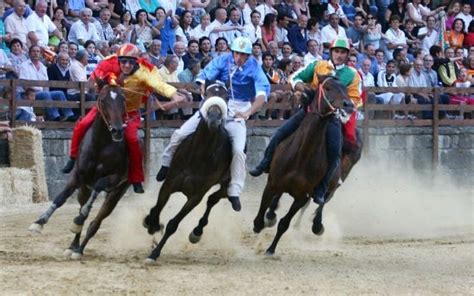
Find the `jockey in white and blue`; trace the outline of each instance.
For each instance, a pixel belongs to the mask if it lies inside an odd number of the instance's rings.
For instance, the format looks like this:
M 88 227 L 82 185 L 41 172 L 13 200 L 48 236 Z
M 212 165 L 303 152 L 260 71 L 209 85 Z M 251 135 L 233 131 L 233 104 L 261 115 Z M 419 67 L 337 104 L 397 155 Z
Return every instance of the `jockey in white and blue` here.
M 270 93 L 270 84 L 257 60 L 252 55 L 252 43 L 248 38 L 238 37 L 231 44 L 231 53 L 221 55 L 213 59 L 198 76 L 196 82 L 204 86 L 205 80 L 219 80 L 229 84 L 228 120 L 226 122 L 225 127 L 232 142 L 233 156 L 231 164 L 231 181 L 228 188 L 228 197 L 235 211 L 239 211 L 241 207 L 239 197 L 243 189 L 246 175 L 245 155 L 244 151 L 246 140 L 246 128 L 245 121 L 253 114 L 260 110 Z M 193 116 L 174 132 L 169 143 L 164 152 L 162 160 L 162 166 L 157 176 L 157 181 L 164 181 L 174 153 L 179 144 L 189 135 L 195 131 L 200 121 L 200 115 L 197 111 Z

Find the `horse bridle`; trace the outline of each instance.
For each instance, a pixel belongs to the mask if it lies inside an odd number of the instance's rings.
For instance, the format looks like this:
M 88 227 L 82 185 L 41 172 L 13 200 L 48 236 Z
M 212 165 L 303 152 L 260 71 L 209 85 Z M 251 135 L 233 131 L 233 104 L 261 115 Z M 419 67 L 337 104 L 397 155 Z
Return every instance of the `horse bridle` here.
M 104 99 L 99 96 L 98 95 L 97 102 L 97 109 L 108 129 L 110 133 L 111 132 L 113 128 L 109 121 L 104 114 L 104 113 L 102 110 L 101 103 L 103 100 Z M 123 125 L 124 126 L 126 126 L 127 125 L 129 120 L 128 115 L 128 114 L 126 111 L 126 102 L 124 99 L 123 103 L 125 112 L 125 119 Z
M 328 76 L 323 79 L 323 81 L 319 84 L 318 91 L 318 103 L 317 101 L 318 107 L 318 113 L 321 114 L 322 117 L 325 117 L 329 115 L 334 113 L 336 110 L 336 109 L 331 103 L 327 97 L 324 88 L 324 84 L 329 80 L 334 78 L 330 76 Z M 324 114 L 321 113 L 321 100 L 323 99 L 330 109 L 330 111 Z

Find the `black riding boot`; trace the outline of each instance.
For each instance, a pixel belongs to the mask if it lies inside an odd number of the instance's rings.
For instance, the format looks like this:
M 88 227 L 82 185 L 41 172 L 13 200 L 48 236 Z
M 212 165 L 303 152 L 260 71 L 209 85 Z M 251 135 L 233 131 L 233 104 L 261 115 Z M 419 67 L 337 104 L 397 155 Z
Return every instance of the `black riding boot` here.
M 158 182 L 161 182 L 165 180 L 166 178 L 167 173 L 169 169 L 169 167 L 163 166 L 161 166 L 160 170 L 157 174 L 156 179 Z
M 62 173 L 67 174 L 71 172 L 74 167 L 75 163 L 75 161 L 76 159 L 71 157 L 68 161 L 65 166 L 62 170 Z
M 134 192 L 139 194 L 143 194 L 145 192 L 143 187 L 142 184 L 143 183 L 134 183 L 132 184 Z
M 313 198 L 314 202 L 320 205 L 325 203 L 325 196 L 327 192 L 330 182 L 334 174 L 339 167 L 340 163 L 342 146 L 342 137 L 341 124 L 338 118 L 333 117 L 328 124 L 326 131 L 326 144 L 328 167 L 326 173 L 323 178 L 315 189 L 313 194 Z
M 238 196 L 229 196 L 228 198 L 232 205 L 233 210 L 238 212 L 239 211 L 241 210 L 241 205 L 240 200 Z
M 281 126 L 275 133 L 271 139 L 264 153 L 264 157 L 258 165 L 254 169 L 249 171 L 249 174 L 255 177 L 260 176 L 264 172 L 268 173 L 274 152 L 279 143 L 290 135 L 297 129 L 304 118 L 305 113 L 303 109 L 301 109 L 296 113 Z

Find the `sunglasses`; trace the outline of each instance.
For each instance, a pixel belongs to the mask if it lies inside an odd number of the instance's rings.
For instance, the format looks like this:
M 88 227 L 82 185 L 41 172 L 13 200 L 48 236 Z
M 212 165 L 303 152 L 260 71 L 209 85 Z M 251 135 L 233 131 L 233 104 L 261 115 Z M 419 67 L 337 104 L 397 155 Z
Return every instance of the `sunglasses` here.
M 136 65 L 137 62 L 136 59 L 130 58 L 119 58 L 119 63 L 124 65 L 128 63 L 128 64 L 132 65 Z

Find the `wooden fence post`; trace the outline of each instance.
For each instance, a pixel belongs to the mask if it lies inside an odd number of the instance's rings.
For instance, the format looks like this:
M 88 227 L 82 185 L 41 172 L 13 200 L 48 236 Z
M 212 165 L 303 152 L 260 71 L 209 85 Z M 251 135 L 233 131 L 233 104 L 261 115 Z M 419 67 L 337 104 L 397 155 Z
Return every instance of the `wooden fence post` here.
M 439 136 L 439 103 L 440 95 L 439 88 L 434 88 L 433 116 L 432 135 L 432 166 L 435 170 L 437 168 L 439 159 L 439 142 L 438 144 Z
M 79 82 L 80 94 L 80 110 L 81 118 L 85 116 L 85 82 Z
M 17 80 L 15 79 L 16 80 L 11 80 L 11 86 L 10 111 L 10 126 L 11 128 L 15 127 L 16 123 L 16 106 L 17 86 Z
M 364 117 L 362 125 L 363 133 L 362 138 L 363 136 L 363 151 L 364 155 L 367 155 L 369 152 L 369 137 L 368 133 L 369 127 L 369 117 L 368 102 L 365 102 L 364 107 L 363 105 L 364 111 Z

